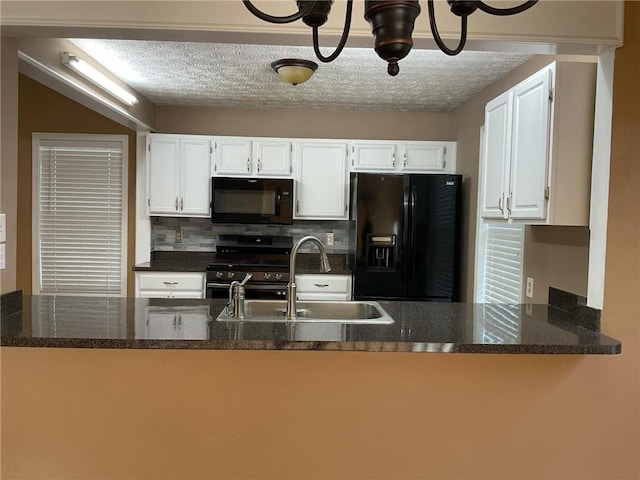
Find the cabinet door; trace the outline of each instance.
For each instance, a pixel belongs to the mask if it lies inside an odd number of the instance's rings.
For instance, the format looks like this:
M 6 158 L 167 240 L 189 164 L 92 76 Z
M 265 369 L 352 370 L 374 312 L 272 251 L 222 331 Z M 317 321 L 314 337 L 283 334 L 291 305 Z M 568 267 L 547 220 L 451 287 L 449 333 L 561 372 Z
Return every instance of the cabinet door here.
M 172 339 L 176 338 L 178 333 L 177 328 L 177 316 L 172 312 L 167 312 L 147 311 L 146 328 L 146 338 L 155 339 Z
M 183 313 L 181 312 L 177 313 L 178 319 L 178 324 L 179 338 L 190 340 L 205 340 L 209 338 L 208 325 L 210 318 L 208 314 L 208 309 L 197 312 Z
M 219 175 L 239 175 L 246 176 L 251 175 L 252 171 L 251 164 L 251 140 L 243 138 L 219 138 L 215 140 L 215 151 L 214 174 Z
M 352 145 L 352 166 L 353 170 L 376 171 L 384 171 L 393 170 L 396 165 L 396 145 L 392 143 L 386 143 L 366 142 L 358 143 L 354 142 Z
M 402 146 L 402 157 L 401 170 L 405 171 L 426 172 L 424 171 L 439 172 L 445 169 L 445 160 L 446 146 L 438 143 L 422 142 L 418 143 L 404 143 Z
M 296 218 L 323 219 L 346 219 L 348 210 L 346 173 L 347 143 L 323 143 L 307 142 L 298 144 L 298 167 L 295 192 L 296 196 Z
M 210 185 L 211 181 L 210 166 L 210 144 L 208 139 L 183 139 L 181 142 L 181 181 L 180 214 L 187 216 L 208 216 L 210 212 Z
M 480 180 L 481 196 L 481 217 L 486 218 L 507 218 L 507 212 L 505 206 L 505 194 L 509 168 L 511 146 L 512 92 L 506 92 L 488 103 L 485 109 L 484 144 L 481 156 Z
M 148 190 L 148 214 L 170 214 L 175 216 L 178 212 L 179 206 L 180 142 L 178 138 L 173 137 L 151 136 L 149 146 L 147 192 Z
M 545 219 L 546 213 L 545 189 L 547 188 L 549 141 L 550 105 L 550 81 L 551 71 L 545 69 L 520 84 L 513 89 L 513 113 L 512 154 L 509 199 L 508 205 L 511 218 L 518 219 Z
M 292 143 L 285 140 L 280 141 L 276 140 L 254 140 L 254 170 L 256 175 L 287 177 L 291 175 L 292 171 Z

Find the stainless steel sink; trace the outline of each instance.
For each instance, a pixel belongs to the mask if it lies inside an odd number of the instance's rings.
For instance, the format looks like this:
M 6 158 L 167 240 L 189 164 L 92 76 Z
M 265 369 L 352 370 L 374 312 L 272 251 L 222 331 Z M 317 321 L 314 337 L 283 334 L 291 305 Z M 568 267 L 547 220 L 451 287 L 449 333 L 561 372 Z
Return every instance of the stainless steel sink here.
M 337 302 L 315 301 L 297 301 L 297 318 L 292 322 L 322 322 L 360 324 L 391 324 L 395 322 L 377 302 L 369 301 L 341 301 Z M 239 319 L 229 316 L 226 307 L 215 320 L 226 322 L 286 322 L 286 301 L 272 300 L 246 300 L 245 305 L 245 318 Z

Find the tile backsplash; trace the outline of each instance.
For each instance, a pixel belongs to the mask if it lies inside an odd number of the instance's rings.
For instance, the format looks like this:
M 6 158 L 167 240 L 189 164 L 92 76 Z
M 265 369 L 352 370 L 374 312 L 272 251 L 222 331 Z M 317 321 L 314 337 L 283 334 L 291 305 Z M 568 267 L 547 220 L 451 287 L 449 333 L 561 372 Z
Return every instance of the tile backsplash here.
M 291 236 L 295 239 L 308 235 L 317 236 L 325 246 L 328 253 L 339 254 L 349 253 L 349 221 L 301 221 L 295 222 L 291 225 L 275 225 L 217 224 L 212 223 L 208 218 L 151 217 L 151 251 L 215 251 L 215 243 L 218 234 L 268 235 Z M 326 246 L 326 235 L 329 231 L 334 233 L 334 247 Z M 302 246 L 301 251 L 315 251 L 315 247 L 310 244 Z

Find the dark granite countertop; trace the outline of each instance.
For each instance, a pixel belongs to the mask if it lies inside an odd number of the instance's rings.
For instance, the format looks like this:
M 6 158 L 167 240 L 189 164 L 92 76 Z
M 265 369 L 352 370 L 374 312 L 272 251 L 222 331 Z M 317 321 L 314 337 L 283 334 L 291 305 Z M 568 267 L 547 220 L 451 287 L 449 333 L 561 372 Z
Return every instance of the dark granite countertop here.
M 217 261 L 216 252 L 198 252 L 164 251 L 154 251 L 151 255 L 151 261 L 133 266 L 135 271 L 195 272 L 205 272 L 208 264 Z M 317 253 L 313 253 L 299 252 L 296 264 L 297 273 L 319 273 L 319 257 Z M 330 273 L 335 274 L 351 274 L 351 268 L 347 267 L 347 254 L 328 254 L 329 260 L 332 269 Z
M 25 296 L 22 300 L 22 312 L 2 317 L 2 347 L 58 347 L 81 348 L 146 349 L 273 350 L 317 350 L 338 351 L 550 354 L 615 354 L 621 351 L 620 341 L 578 325 L 573 314 L 548 305 L 514 305 L 379 301 L 381 305 L 395 321 L 392 325 L 374 325 L 331 323 L 295 323 L 220 322 L 215 319 L 226 303 L 221 299 L 148 299 L 52 296 Z M 171 319 L 168 330 L 153 326 L 163 315 Z M 190 324 L 192 334 L 200 340 L 184 340 Z M 148 322 L 149 313 L 157 314 L 154 321 Z M 178 327 L 170 325 L 178 317 Z

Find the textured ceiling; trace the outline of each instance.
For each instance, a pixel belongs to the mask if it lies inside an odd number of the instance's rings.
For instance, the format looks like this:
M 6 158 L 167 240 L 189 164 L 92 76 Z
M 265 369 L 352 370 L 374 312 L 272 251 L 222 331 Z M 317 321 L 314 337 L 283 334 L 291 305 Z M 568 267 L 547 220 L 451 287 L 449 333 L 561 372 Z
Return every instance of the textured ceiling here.
M 74 44 L 157 105 L 186 105 L 259 108 L 296 108 L 424 111 L 449 111 L 455 108 L 529 59 L 531 55 L 466 51 L 452 58 L 440 52 L 414 49 L 401 63 L 398 77 L 387 76 L 385 62 L 376 55 L 373 49 L 345 49 L 338 59 L 329 64 L 319 63 L 318 69 L 308 82 L 295 86 L 282 82 L 270 66 L 272 61 L 283 58 L 316 59 L 311 47 L 303 47 L 120 40 L 74 39 Z

